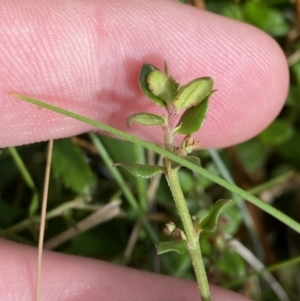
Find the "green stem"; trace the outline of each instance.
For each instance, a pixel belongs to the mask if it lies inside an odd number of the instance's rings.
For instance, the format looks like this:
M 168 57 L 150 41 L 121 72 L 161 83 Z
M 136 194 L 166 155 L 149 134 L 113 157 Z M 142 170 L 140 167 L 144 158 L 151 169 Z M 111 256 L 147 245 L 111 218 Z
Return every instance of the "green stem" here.
M 261 262 L 265 262 L 265 253 L 257 233 L 254 226 L 254 222 L 252 217 L 243 199 L 236 194 L 232 192 L 232 198 L 236 204 L 240 211 L 243 219 L 244 224 L 248 231 L 249 235 L 251 239 L 256 253 Z M 218 152 L 212 149 L 213 150 L 209 150 L 210 155 L 220 172 L 221 176 L 225 179 L 230 183 L 235 184 L 233 179 L 230 173 Z
M 192 219 L 187 206 L 181 187 L 178 175 L 178 168 L 172 167 L 172 163 L 170 159 L 164 158 L 164 166 L 166 171 L 165 175 L 173 197 L 178 212 L 183 226 L 186 239 L 187 248 L 190 254 L 191 259 L 192 263 L 194 269 L 199 290 L 202 301 L 211 301 L 208 281 L 204 265 L 200 247 L 199 237 L 199 233 L 195 230 Z M 171 116 L 169 113 L 167 125 L 163 127 L 165 146 L 166 150 L 173 152 L 173 133 L 172 126 L 170 123 Z
M 170 160 L 166 160 L 166 165 L 169 165 L 167 169 L 166 177 L 171 191 L 183 226 L 186 237 L 188 251 L 189 251 L 194 269 L 202 301 L 211 301 L 208 282 L 204 265 L 200 248 L 199 237 L 194 228 L 192 220 L 179 182 L 178 173 L 177 169 L 170 167 Z

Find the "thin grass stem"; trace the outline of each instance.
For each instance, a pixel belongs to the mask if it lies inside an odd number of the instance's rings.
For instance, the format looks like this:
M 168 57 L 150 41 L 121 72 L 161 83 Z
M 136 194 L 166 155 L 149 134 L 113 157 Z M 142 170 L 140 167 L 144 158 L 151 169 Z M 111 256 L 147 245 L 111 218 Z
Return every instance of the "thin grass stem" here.
M 44 183 L 44 188 L 42 201 L 41 216 L 40 230 L 39 232 L 38 253 L 37 269 L 36 276 L 36 290 L 35 301 L 39 301 L 40 300 L 41 290 L 41 273 L 42 263 L 43 245 L 45 229 L 46 214 L 47 206 L 47 202 L 49 186 L 50 173 L 51 167 L 51 163 L 53 147 L 53 140 L 49 140 L 46 167 Z
M 200 174 L 210 180 L 237 194 L 241 197 L 258 207 L 278 220 L 285 224 L 298 233 L 300 233 L 300 224 L 282 212 L 242 189 L 215 175 L 203 168 L 175 154 L 149 142 L 145 141 L 123 131 L 80 115 L 35 99 L 22 95 L 14 93 L 8 93 L 13 97 L 23 100 L 36 105 L 53 111 L 72 118 L 93 126 L 134 143 L 136 143 L 165 157 Z

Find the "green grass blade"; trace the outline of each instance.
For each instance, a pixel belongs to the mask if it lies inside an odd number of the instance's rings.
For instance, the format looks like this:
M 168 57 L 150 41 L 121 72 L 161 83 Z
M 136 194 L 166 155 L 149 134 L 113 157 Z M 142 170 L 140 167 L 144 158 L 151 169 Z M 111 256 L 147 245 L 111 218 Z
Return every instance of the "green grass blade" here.
M 9 147 L 8 149 L 20 173 L 23 179 L 27 186 L 33 193 L 30 203 L 29 207 L 28 212 L 29 217 L 33 217 L 34 215 L 37 211 L 39 205 L 38 198 L 39 200 L 38 192 L 36 188 L 35 184 L 28 170 L 23 161 L 16 148 L 12 147 Z
M 237 194 L 241 197 L 268 213 L 300 234 L 300 224 L 282 212 L 280 211 L 240 188 L 213 174 L 203 168 L 176 155 L 156 145 L 138 138 L 132 135 L 107 125 L 83 116 L 49 104 L 35 99 L 18 94 L 10 93 L 11 96 L 28 102 L 33 104 L 53 111 L 72 118 L 83 122 L 90 125 L 118 136 L 131 142 L 138 144 L 182 165 L 200 174 L 210 180 Z
M 263 248 L 254 227 L 254 223 L 252 218 L 243 199 L 235 193 L 232 193 L 232 199 L 234 200 L 238 207 L 242 215 L 244 223 L 248 231 L 254 246 L 257 255 L 259 259 L 263 262 L 265 261 L 265 256 Z M 209 153 L 214 162 L 219 170 L 222 177 L 232 184 L 235 184 L 233 179 L 229 171 L 224 163 L 221 158 L 219 154 L 216 150 L 210 150 Z
M 141 209 L 135 197 L 127 185 L 121 174 L 117 168 L 113 167 L 114 162 L 112 161 L 110 157 L 98 136 L 91 132 L 89 135 L 94 144 L 107 167 L 120 187 L 126 198 L 131 207 L 137 215 L 141 217 L 142 222 L 153 242 L 156 243 L 158 240 L 157 236 L 145 216 L 145 212 Z
M 8 149 L 22 177 L 28 188 L 29 188 L 33 191 L 36 192 L 36 188 L 33 180 L 24 163 L 17 150 L 13 147 L 9 147 Z

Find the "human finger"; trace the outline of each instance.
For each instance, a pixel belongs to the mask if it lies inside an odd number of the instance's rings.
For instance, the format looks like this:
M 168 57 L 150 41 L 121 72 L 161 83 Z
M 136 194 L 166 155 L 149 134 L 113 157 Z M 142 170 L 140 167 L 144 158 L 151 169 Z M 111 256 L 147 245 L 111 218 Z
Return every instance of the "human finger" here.
M 31 96 L 125 130 L 127 115 L 148 110 L 160 114 L 164 113 L 143 96 L 138 86 L 138 73 L 143 62 L 151 63 L 162 69 L 164 59 L 168 62 L 171 73 L 179 83 L 185 84 L 196 77 L 205 76 L 213 77 L 217 91 L 211 99 L 209 112 L 203 128 L 195 135 L 203 147 L 223 147 L 243 141 L 258 133 L 272 121 L 281 109 L 287 92 L 288 80 L 288 72 L 285 58 L 279 47 L 270 37 L 252 26 L 235 21 L 173 1 L 106 1 L 24 0 L 20 6 L 17 0 L 2 0 L 0 10 L 0 98 L 1 104 L 0 115 L 1 121 L 0 146 L 17 145 L 44 140 L 69 136 L 91 130 L 90 126 L 12 98 L 6 92 L 16 92 Z M 156 143 L 162 143 L 159 127 L 143 127 L 135 125 L 130 132 L 134 134 Z
M 57 300 L 64 301 L 88 301 L 108 300 L 121 301 L 125 300 L 138 301 L 142 300 L 147 301 L 184 300 L 199 301 L 199 294 L 195 282 L 181 280 L 166 276 L 144 272 L 132 269 L 114 265 L 101 261 L 61 254 L 49 251 L 44 251 L 43 259 L 41 287 L 41 298 L 45 301 L 53 301 Z M 30 301 L 34 299 L 35 283 L 35 276 L 37 249 L 4 240 L 0 240 L 0 264 L 1 268 L 0 273 L 0 300 L 5 301 Z M 212 286 L 211 288 L 213 301 L 249 301 L 249 299 L 227 290 Z

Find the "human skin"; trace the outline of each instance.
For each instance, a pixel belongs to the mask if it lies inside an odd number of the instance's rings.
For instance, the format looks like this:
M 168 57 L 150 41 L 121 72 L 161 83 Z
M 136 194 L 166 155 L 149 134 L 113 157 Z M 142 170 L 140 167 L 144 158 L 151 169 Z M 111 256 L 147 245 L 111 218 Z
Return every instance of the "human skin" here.
M 95 0 L 2 0 L 0 7 L 0 147 L 5 147 L 70 136 L 92 130 L 90 126 L 12 98 L 7 92 L 16 92 L 31 96 L 122 129 L 126 131 L 126 119 L 128 115 L 142 111 L 162 112 L 143 96 L 138 86 L 137 76 L 142 63 L 146 62 L 162 68 L 164 59 L 168 62 L 170 72 L 178 82 L 184 84 L 197 77 L 210 76 L 214 79 L 217 92 L 211 97 L 209 114 L 201 131 L 195 135 L 203 148 L 225 147 L 251 138 L 263 129 L 276 117 L 284 103 L 288 86 L 288 71 L 285 57 L 276 43 L 264 33 L 248 25 L 231 20 L 172 1 L 114 0 L 107 1 Z M 42 300 L 90 300 L 145 300 L 154 301 L 199 300 L 195 283 L 118 267 L 104 262 L 53 253 L 45 252 L 43 269 Z M 1 239 L 0 244 L 0 300 L 33 300 L 36 250 Z M 159 129 L 141 127 L 134 125 L 130 132 L 152 142 L 160 143 Z M 212 287 L 213 301 L 242 301 L 247 299 L 232 292 Z

